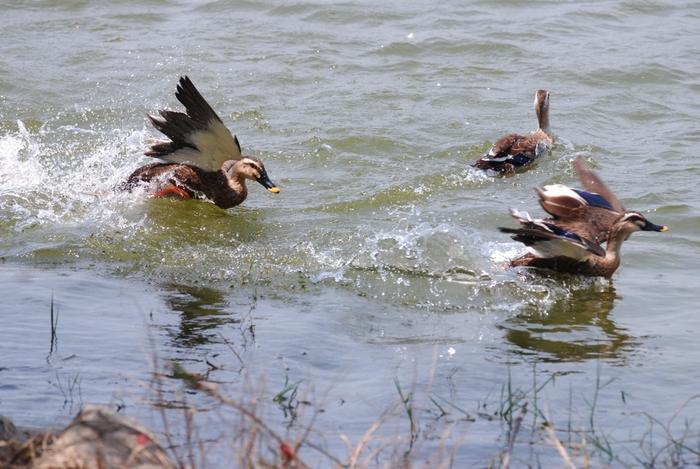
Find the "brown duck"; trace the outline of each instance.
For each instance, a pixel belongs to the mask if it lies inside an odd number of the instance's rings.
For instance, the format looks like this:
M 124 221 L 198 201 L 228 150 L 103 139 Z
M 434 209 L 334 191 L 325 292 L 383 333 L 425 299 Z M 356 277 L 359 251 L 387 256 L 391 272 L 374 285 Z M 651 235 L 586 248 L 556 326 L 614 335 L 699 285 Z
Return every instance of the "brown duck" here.
M 186 113 L 168 110 L 159 110 L 160 117 L 147 115 L 154 127 L 170 139 L 166 141 L 156 141 L 145 155 L 163 160 L 138 168 L 118 189 L 131 191 L 137 186 L 146 185 L 154 198 L 172 194 L 187 198 L 206 199 L 225 209 L 241 204 L 247 197 L 246 179 L 257 181 L 272 193 L 278 193 L 279 189 L 269 178 L 261 160 L 252 156 L 243 156 L 238 139 L 228 129 L 220 118 L 195 87 L 187 76 L 180 78 L 175 96 L 185 107 Z
M 476 168 L 501 172 L 510 172 L 527 165 L 551 149 L 552 142 L 549 118 L 549 92 L 545 90 L 538 90 L 535 95 L 534 108 L 538 121 L 538 129 L 526 135 L 521 135 L 513 133 L 501 137 L 492 147 L 488 153 L 474 164 Z
M 533 219 L 526 213 L 511 209 L 511 214 L 521 228 L 499 228 L 502 232 L 514 234 L 513 238 L 528 246 L 529 253 L 511 262 L 510 267 L 523 266 L 543 268 L 569 273 L 610 278 L 620 265 L 620 254 L 622 243 L 634 232 L 642 230 L 662 232 L 667 231 L 667 227 L 651 223 L 640 213 L 627 210 L 617 198 L 587 166 L 580 157 L 573 164 L 585 190 L 572 189 L 563 185 L 551 185 L 537 190 L 541 206 L 553 217 L 549 219 Z M 606 241 L 605 249 L 600 245 Z

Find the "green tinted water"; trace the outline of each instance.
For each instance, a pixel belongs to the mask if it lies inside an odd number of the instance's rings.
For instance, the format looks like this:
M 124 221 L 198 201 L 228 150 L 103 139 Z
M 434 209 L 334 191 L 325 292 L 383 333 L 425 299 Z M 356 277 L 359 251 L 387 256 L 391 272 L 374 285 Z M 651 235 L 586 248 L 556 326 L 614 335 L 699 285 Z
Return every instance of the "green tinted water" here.
M 422 395 L 463 408 L 475 421 L 463 421 L 455 434 L 465 434 L 456 461 L 481 465 L 504 448 L 504 427 L 477 416 L 484 403 L 491 414 L 509 378 L 516 387 L 556 377 L 542 392 L 556 425 L 582 427 L 588 422 L 597 379 L 616 380 L 597 395 L 598 426 L 611 429 L 625 412 L 647 411 L 664 420 L 697 391 L 695 339 L 700 215 L 695 156 L 698 105 L 696 28 L 700 10 L 697 5 L 485 2 L 433 4 L 211 2 L 207 4 L 147 2 L 120 5 L 74 2 L 14 2 L 3 7 L 0 80 L 0 244 L 3 325 L 0 329 L 0 412 L 28 425 L 46 425 L 69 418 L 80 403 L 127 403 L 129 411 L 148 418 L 149 409 L 138 404 L 139 380 L 148 380 L 150 350 L 229 386 L 239 382 L 240 363 L 229 348 L 231 341 L 246 367 L 265 377 L 270 396 L 297 379 L 327 393 L 314 404 L 325 411 L 316 423 L 326 435 L 345 434 L 355 442 L 398 397 L 394 378 Z M 178 76 L 188 74 L 240 140 L 246 153 L 261 157 L 281 193 L 274 195 L 254 184 L 244 205 L 225 212 L 206 202 L 147 198 L 142 194 L 94 195 L 119 183 L 148 159 L 141 155 L 154 135 L 144 115 L 164 107 L 180 109 L 173 95 Z M 523 249 L 495 228 L 511 224 L 509 206 L 541 214 L 532 187 L 554 183 L 577 184 L 570 161 L 582 154 L 628 207 L 642 211 L 670 232 L 635 234 L 623 247 L 623 264 L 610 282 L 506 271 L 502 267 Z M 511 178 L 492 178 L 469 167 L 501 134 L 535 130 L 532 95 L 541 88 L 550 90 L 554 149 L 532 168 Z M 461 413 L 437 420 L 437 406 L 423 398 L 420 460 L 435 452 L 435 437 Z M 549 445 L 528 446 L 526 436 L 516 451 L 524 460 L 561 461 Z M 48 316 L 52 297 L 60 309 L 57 348 L 51 347 Z M 81 397 L 66 399 L 58 384 L 80 376 Z M 336 437 L 324 441 L 329 451 L 342 454 L 345 447 Z M 621 432 L 648 428 L 632 420 Z M 272 408 L 273 419 L 289 422 Z

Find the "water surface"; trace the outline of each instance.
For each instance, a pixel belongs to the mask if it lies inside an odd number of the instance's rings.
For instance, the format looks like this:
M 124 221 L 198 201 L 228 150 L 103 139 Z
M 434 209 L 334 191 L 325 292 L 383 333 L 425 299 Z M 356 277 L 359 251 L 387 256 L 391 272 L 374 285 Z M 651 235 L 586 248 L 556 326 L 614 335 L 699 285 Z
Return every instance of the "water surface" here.
M 590 426 L 616 445 L 612 465 L 627 461 L 651 423 L 637 416 L 646 411 L 665 423 L 697 389 L 696 315 L 700 214 L 697 163 L 700 56 L 696 43 L 700 6 L 693 3 L 511 2 L 340 2 L 129 2 L 115 6 L 105 2 L 13 1 L 1 7 L 0 78 L 0 287 L 3 300 L 0 333 L 0 412 L 25 425 L 62 424 L 86 403 L 123 408 L 160 429 L 159 415 L 148 404 L 153 366 L 174 361 L 228 389 L 235 399 L 254 389 L 268 401 L 270 419 L 283 429 L 302 425 L 271 399 L 289 383 L 299 383 L 317 415 L 312 441 L 342 458 L 347 450 L 339 434 L 356 443 L 383 412 L 394 408 L 395 419 L 382 432 L 405 443 L 410 434 L 406 413 L 393 407 L 402 392 L 413 391 L 419 426 L 412 456 L 431 465 L 440 444 L 453 448 L 460 466 L 485 466 L 507 445 L 508 425 L 494 415 L 501 409 L 504 389 L 523 390 L 552 422 L 563 440 Z M 100 195 L 149 160 L 142 154 L 156 133 L 144 116 L 162 108 L 181 109 L 173 94 L 179 76 L 188 75 L 241 141 L 245 153 L 260 157 L 282 192 L 274 196 L 255 184 L 243 206 L 225 211 L 203 201 L 153 200 L 140 193 Z M 571 161 L 583 155 L 626 205 L 669 227 L 668 233 L 637 233 L 624 245 L 622 265 L 610 281 L 503 270 L 506 262 L 524 250 L 495 228 L 511 224 L 509 206 L 541 215 L 533 187 L 554 183 L 577 184 Z M 537 88 L 550 90 L 554 150 L 530 169 L 509 178 L 492 177 L 469 167 L 501 134 L 535 130 L 532 99 Z M 514 454 L 528 463 L 562 464 L 558 453 L 535 429 L 522 433 Z M 188 401 L 203 410 L 199 418 L 216 421 L 210 400 L 192 391 Z M 301 455 L 325 467 L 331 463 L 309 447 Z M 668 427 L 681 433 L 674 425 L 694 413 L 692 402 Z M 227 429 L 210 424 L 207 441 L 217 440 Z M 59 316 L 55 342 L 51 342 L 51 306 Z M 220 466 L 225 455 L 211 451 L 211 465 Z M 534 381 L 543 385 L 538 393 L 529 392 Z M 440 436 L 454 424 L 451 438 Z

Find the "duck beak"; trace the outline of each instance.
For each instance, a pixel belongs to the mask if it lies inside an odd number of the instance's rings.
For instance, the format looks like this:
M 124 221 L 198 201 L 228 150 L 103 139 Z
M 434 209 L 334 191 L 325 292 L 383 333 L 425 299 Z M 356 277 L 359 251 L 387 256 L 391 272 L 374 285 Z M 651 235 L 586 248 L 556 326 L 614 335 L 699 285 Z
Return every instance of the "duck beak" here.
M 257 179 L 257 183 L 258 182 L 270 192 L 273 193 L 279 193 L 280 189 L 270 180 L 266 173 L 264 173 Z
M 653 224 L 647 220 L 642 230 L 647 231 L 649 231 L 664 232 L 668 230 L 668 227 L 666 226 Z

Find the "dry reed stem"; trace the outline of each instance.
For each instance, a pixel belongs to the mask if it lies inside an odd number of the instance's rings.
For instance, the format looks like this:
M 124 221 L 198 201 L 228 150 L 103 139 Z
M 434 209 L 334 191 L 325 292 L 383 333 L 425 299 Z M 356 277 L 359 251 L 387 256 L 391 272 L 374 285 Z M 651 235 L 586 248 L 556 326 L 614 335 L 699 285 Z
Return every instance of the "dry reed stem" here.
M 696 394 L 696 395 L 689 397 L 676 411 L 671 417 L 668 422 L 666 426 L 670 428 L 671 424 L 684 408 L 692 401 L 698 398 L 700 398 L 700 394 Z
M 557 436 L 555 431 L 551 425 L 546 425 L 545 428 L 549 436 L 549 442 L 557 449 L 565 464 L 569 469 L 576 469 L 576 467 L 565 448 L 561 443 Z
M 503 457 L 501 464 L 500 469 L 508 469 L 512 453 L 516 438 L 520 428 L 522 422 L 525 416 L 529 402 L 529 398 L 527 398 L 524 403 L 518 416 L 516 419 L 515 424 L 510 437 L 508 448 Z
M 208 383 L 202 383 L 201 389 L 205 391 L 210 395 L 215 398 L 221 403 L 230 406 L 238 411 L 257 427 L 256 429 L 261 429 L 278 444 L 281 449 L 289 445 L 287 442 L 268 426 L 253 412 L 246 408 L 241 404 L 225 397 L 220 393 L 215 385 Z M 250 438 L 249 457 L 254 451 L 254 438 Z M 299 467 L 307 468 L 308 466 L 295 457 L 295 461 L 299 464 Z M 299 444 L 294 445 L 295 454 Z
M 386 422 L 388 414 L 385 414 L 370 427 L 365 433 L 358 444 L 354 448 L 349 460 L 348 467 L 349 469 L 353 469 L 357 468 L 358 460 L 364 447 L 369 441 L 372 435 Z M 366 460 L 370 460 L 388 445 L 387 443 L 372 451 Z M 349 448 L 351 448 L 351 444 L 345 435 L 341 435 L 341 438 L 345 441 Z

